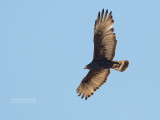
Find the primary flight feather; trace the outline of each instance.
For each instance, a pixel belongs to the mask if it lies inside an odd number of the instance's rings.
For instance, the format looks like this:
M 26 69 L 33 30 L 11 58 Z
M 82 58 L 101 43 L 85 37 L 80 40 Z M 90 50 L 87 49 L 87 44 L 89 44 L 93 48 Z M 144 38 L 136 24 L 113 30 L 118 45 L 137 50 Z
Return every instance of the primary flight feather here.
M 112 16 L 112 12 L 111 11 L 108 15 L 108 10 L 105 11 L 105 15 L 104 12 L 104 8 L 101 13 L 99 11 L 98 16 L 95 22 L 94 31 L 94 54 L 93 59 L 91 63 L 85 66 L 85 69 L 89 69 L 89 71 L 87 75 L 84 78 L 77 89 L 77 92 L 79 96 L 81 95 L 82 99 L 85 95 L 85 99 L 86 99 L 92 95 L 93 95 L 96 90 L 106 82 L 107 78 L 110 73 L 110 68 L 112 68 L 114 69 L 122 72 L 126 70 L 129 64 L 129 62 L 128 60 L 122 61 L 112 61 L 115 55 L 116 46 L 117 42 L 115 33 L 112 32 L 114 32 L 114 28 L 112 28 L 114 21 Z

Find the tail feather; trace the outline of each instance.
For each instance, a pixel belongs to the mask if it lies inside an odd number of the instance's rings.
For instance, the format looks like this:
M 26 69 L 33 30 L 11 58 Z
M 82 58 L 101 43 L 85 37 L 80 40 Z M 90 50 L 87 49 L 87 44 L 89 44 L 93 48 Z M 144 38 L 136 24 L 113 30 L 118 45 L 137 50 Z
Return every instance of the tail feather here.
M 114 61 L 112 68 L 119 71 L 123 72 L 124 71 L 128 68 L 129 62 L 130 61 L 126 60 L 124 61 Z

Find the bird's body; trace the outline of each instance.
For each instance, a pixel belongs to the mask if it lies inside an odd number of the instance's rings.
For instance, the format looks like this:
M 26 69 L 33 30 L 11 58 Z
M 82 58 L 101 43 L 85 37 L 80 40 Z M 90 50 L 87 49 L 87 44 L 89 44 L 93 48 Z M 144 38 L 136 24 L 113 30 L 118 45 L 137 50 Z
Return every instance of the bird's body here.
M 96 90 L 106 82 L 107 78 L 110 73 L 110 68 L 117 70 L 122 72 L 126 70 L 129 64 L 129 61 L 125 60 L 126 61 L 113 61 L 113 59 L 115 55 L 116 46 L 117 42 L 114 30 L 112 27 L 114 23 L 114 21 L 112 17 L 112 13 L 111 11 L 107 17 L 108 11 L 107 9 L 104 15 L 104 9 L 103 9 L 101 14 L 101 16 L 99 11 L 98 16 L 95 22 L 94 33 L 94 54 L 93 59 L 91 63 L 85 66 L 85 69 L 89 69 L 89 71 L 87 75 L 86 75 L 77 89 L 77 93 L 80 95 L 78 96 L 82 95 L 82 99 L 85 95 L 85 99 L 86 99 L 92 95 L 93 95 Z
M 87 65 L 85 69 L 99 70 L 110 68 L 112 68 L 114 62 L 109 60 L 94 60 L 89 64 Z

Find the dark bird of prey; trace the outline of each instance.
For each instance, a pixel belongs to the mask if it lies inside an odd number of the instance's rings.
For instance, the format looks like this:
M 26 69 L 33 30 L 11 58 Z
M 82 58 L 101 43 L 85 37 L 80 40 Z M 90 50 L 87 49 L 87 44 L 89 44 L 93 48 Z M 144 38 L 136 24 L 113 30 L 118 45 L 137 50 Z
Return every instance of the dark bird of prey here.
M 99 11 L 98 15 L 97 20 L 96 18 L 94 29 L 94 54 L 92 62 L 87 65 L 86 65 L 84 69 L 89 69 L 89 71 L 87 75 L 84 78 L 77 89 L 78 96 L 80 96 L 81 94 L 82 99 L 85 95 L 85 99 L 86 99 L 92 95 L 95 94 L 93 93 L 106 82 L 107 78 L 110 73 L 110 68 L 117 70 L 122 72 L 126 70 L 129 64 L 129 62 L 128 60 L 122 61 L 113 61 L 113 59 L 115 55 L 116 46 L 117 42 L 115 33 L 112 32 L 114 32 L 114 28 L 112 28 L 114 21 L 112 16 L 112 12 L 111 11 L 108 15 L 108 11 L 107 9 L 104 15 L 104 8 L 101 13 Z

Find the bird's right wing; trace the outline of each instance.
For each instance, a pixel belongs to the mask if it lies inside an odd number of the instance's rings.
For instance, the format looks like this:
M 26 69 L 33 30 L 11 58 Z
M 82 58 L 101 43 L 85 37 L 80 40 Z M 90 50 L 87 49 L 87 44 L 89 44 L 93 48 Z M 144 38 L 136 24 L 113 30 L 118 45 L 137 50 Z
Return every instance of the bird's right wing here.
M 90 70 L 86 76 L 84 78 L 77 89 L 77 92 L 79 96 L 82 95 L 82 99 L 85 95 L 85 99 L 86 99 L 92 95 L 93 95 L 96 90 L 106 82 L 107 78 L 110 73 L 110 69 L 102 69 L 104 70 L 100 70 L 96 71 Z
M 96 60 L 100 60 L 98 59 L 102 60 L 105 59 L 109 60 L 113 60 L 113 59 L 115 55 L 116 46 L 117 42 L 116 37 L 114 32 L 113 34 L 114 29 L 112 27 L 114 23 L 113 16 L 112 18 L 112 13 L 111 11 L 107 17 L 108 11 L 108 9 L 105 13 L 105 16 L 104 13 L 104 9 L 103 9 L 101 14 L 101 16 L 99 11 L 99 13 L 96 22 L 95 20 L 94 35 L 94 55 L 93 59 Z

